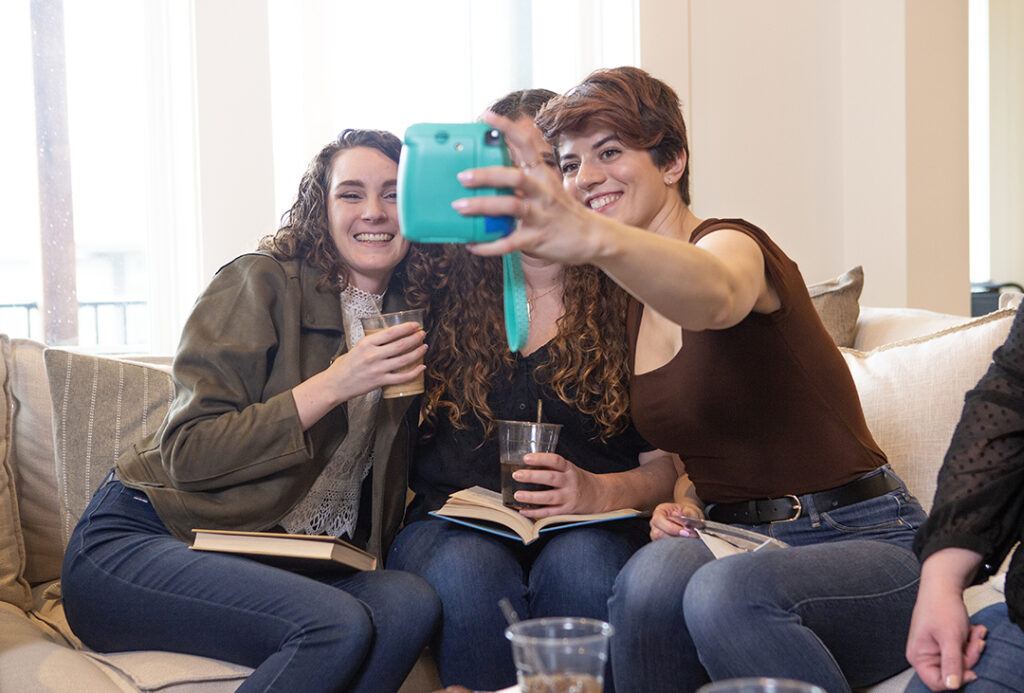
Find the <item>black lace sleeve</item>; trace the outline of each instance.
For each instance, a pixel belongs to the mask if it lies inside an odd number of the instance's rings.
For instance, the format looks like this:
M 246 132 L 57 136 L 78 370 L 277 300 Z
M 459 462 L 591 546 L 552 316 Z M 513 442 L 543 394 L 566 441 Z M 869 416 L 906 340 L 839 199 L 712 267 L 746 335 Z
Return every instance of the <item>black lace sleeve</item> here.
M 938 550 L 950 547 L 966 548 L 984 556 L 976 581 L 980 581 L 997 570 L 1005 556 L 1020 538 L 1024 527 L 1024 311 L 1019 309 L 1006 342 L 994 352 L 992 364 L 977 385 L 966 394 L 964 409 L 939 474 L 937 491 L 930 517 L 916 537 L 915 549 L 922 561 Z

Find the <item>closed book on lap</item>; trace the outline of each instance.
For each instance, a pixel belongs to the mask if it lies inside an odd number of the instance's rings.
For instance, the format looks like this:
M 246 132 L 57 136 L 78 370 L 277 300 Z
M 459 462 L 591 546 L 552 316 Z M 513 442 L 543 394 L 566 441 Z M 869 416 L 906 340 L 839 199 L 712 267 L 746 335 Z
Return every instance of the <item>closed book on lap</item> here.
M 627 508 L 602 513 L 558 515 L 534 521 L 524 516 L 516 510 L 503 505 L 501 494 L 481 487 L 475 486 L 450 495 L 444 506 L 430 514 L 441 519 L 528 544 L 533 543 L 543 533 L 587 525 L 636 517 L 642 514 L 638 510 Z
M 200 529 L 192 529 L 195 538 L 191 546 L 192 550 L 237 554 L 284 568 L 312 569 L 319 565 L 333 563 L 359 570 L 375 570 L 378 558 L 336 537 L 327 536 Z

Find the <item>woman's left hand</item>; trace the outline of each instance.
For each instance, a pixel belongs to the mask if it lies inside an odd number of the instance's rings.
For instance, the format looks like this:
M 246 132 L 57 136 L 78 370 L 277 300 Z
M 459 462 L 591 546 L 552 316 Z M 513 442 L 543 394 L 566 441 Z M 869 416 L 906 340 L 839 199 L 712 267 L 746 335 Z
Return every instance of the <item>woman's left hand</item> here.
M 516 500 L 524 503 L 545 506 L 541 508 L 520 510 L 521 514 L 535 520 L 554 515 L 602 512 L 604 508 L 601 497 L 602 488 L 598 475 L 586 472 L 556 453 L 529 453 L 523 460 L 532 468 L 521 469 L 512 474 L 515 481 L 551 486 L 551 490 L 537 491 L 518 491 L 515 495 Z

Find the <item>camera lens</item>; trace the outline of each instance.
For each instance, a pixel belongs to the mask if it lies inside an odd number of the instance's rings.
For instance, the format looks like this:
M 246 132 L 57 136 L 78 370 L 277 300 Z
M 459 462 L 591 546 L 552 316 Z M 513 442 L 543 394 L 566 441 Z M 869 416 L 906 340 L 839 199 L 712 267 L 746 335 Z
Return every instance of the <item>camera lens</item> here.
M 490 129 L 485 133 L 484 140 L 487 145 L 495 145 L 500 143 L 502 138 L 501 132 L 496 129 Z

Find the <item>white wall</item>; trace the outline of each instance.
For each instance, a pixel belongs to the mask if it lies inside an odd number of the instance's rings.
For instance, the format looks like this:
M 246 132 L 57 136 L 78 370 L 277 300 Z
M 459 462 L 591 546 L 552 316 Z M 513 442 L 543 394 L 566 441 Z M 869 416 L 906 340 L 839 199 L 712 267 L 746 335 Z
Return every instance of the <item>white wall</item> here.
M 244 0 L 203 0 L 194 3 L 194 46 L 196 70 L 196 127 L 198 142 L 198 174 L 201 241 L 201 285 L 205 286 L 219 267 L 237 255 L 254 249 L 259 238 L 275 230 L 268 24 L 266 1 L 250 2 Z
M 807 281 L 823 280 L 859 263 L 865 266 L 864 304 L 919 307 L 964 314 L 970 309 L 967 252 L 967 6 L 959 0 L 773 0 L 640 0 L 641 64 L 679 90 L 690 127 L 694 211 L 701 216 L 742 216 L 765 228 L 800 265 Z
M 1024 3 L 1019 0 L 991 0 L 989 36 L 991 49 L 990 61 L 991 79 L 990 109 L 991 141 L 990 177 L 991 193 L 991 276 L 994 281 L 1013 281 L 1024 284 Z

